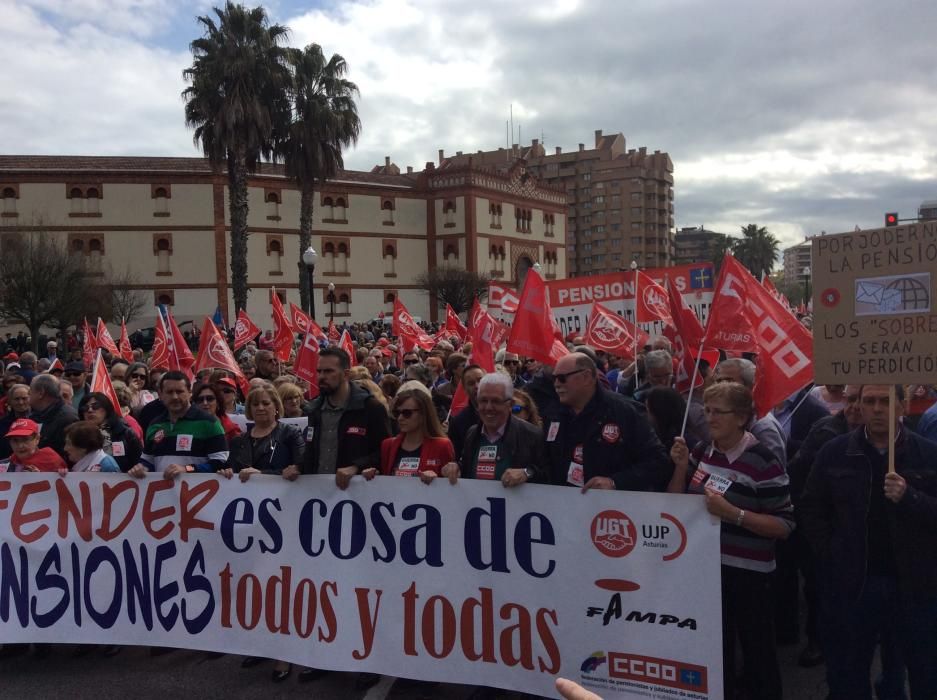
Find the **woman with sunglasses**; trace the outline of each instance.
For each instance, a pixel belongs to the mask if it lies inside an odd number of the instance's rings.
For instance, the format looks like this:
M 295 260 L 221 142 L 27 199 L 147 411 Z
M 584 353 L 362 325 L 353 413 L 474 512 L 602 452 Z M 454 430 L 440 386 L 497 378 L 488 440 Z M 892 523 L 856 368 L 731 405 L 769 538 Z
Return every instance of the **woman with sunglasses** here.
M 102 434 L 103 441 L 102 450 L 114 459 L 122 472 L 126 472 L 139 462 L 142 451 L 142 442 L 115 408 L 106 394 L 94 392 L 85 396 L 79 408 L 79 415 L 82 420 L 93 423 Z
M 392 414 L 400 430 L 399 434 L 382 442 L 380 471 L 381 475 L 406 476 L 419 476 L 424 483 L 432 483 L 444 465 L 454 460 L 455 454 L 452 444 L 446 436 L 440 424 L 428 390 L 416 382 L 403 384 L 394 399 Z M 375 467 L 362 471 L 365 478 L 370 481 L 379 472 Z
M 279 422 L 283 412 L 283 407 L 278 391 L 270 384 L 251 389 L 246 399 L 246 416 L 250 423 L 246 434 L 235 437 L 231 442 L 227 469 L 237 474 L 243 484 L 256 474 L 280 475 L 286 467 L 302 468 L 305 443 L 301 432 L 293 426 Z M 292 663 L 276 660 L 270 679 L 276 683 L 284 682 L 292 673 Z M 266 660 L 262 657 L 248 656 L 241 663 L 242 668 L 251 668 Z
M 744 660 L 744 683 L 747 697 L 782 700 L 782 685 L 776 650 L 772 580 L 775 567 L 775 541 L 786 539 L 795 526 L 787 473 L 775 456 L 746 429 L 753 412 L 752 391 L 740 383 L 724 382 L 709 387 L 704 394 L 704 410 L 712 440 L 699 445 L 690 452 L 683 437 L 675 437 L 670 454 L 676 468 L 667 490 L 672 493 L 692 493 L 705 495 L 707 510 L 721 520 L 724 685 L 727 697 L 736 697 L 735 649 L 738 637 Z
M 146 364 L 141 362 L 134 362 L 128 368 L 125 375 L 127 384 L 133 395 L 132 408 L 137 409 L 157 398 L 156 394 L 148 390 L 147 386 L 149 378 L 149 371 Z
M 512 414 L 519 418 L 538 427 L 542 427 L 542 421 L 536 405 L 528 393 L 522 390 L 514 389 L 513 399 Z
M 225 375 L 212 383 L 221 395 L 223 411 L 227 414 L 244 414 L 244 406 L 238 402 L 238 391 L 236 382 Z
M 225 436 L 229 443 L 236 437 L 241 435 L 241 430 L 226 414 L 223 403 L 223 395 L 215 386 L 205 383 L 196 383 L 192 393 L 194 406 L 217 417 L 223 428 Z

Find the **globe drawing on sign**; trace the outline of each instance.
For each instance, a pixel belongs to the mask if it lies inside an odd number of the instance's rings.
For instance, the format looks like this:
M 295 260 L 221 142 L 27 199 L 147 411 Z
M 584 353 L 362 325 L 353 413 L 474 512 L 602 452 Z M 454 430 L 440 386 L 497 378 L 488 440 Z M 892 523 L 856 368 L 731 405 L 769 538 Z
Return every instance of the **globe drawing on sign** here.
M 859 279 L 855 280 L 855 309 L 857 315 L 870 315 L 920 313 L 929 313 L 931 306 L 931 273 L 915 273 L 911 274 Z
M 889 291 L 900 293 L 901 306 L 901 310 L 906 311 L 928 311 L 930 306 L 930 297 L 928 288 L 923 285 L 922 282 L 914 278 L 904 277 L 895 280 L 886 287 L 886 293 Z

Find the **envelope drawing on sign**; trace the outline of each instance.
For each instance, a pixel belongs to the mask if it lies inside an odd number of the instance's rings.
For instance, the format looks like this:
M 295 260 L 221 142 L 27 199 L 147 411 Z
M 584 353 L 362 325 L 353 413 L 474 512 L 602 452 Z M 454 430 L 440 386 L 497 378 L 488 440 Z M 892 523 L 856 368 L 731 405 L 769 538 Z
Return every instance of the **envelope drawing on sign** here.
M 879 305 L 882 300 L 882 296 L 884 289 L 883 285 L 862 281 L 857 281 L 856 292 L 856 302 L 861 303 Z

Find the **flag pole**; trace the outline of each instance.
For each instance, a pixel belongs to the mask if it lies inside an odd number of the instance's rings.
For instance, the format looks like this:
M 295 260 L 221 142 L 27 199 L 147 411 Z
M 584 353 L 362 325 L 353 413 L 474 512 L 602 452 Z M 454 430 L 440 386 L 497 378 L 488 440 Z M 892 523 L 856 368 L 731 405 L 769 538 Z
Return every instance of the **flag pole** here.
M 634 389 L 632 396 L 637 393 L 638 387 L 638 355 L 637 350 L 638 334 L 638 306 L 639 302 L 638 275 L 638 266 L 636 260 L 632 260 L 630 267 L 634 274 L 634 301 L 635 329 L 633 346 L 634 350 Z
M 694 369 L 691 380 L 689 391 L 687 398 L 685 411 L 681 429 L 680 436 L 684 437 L 687 424 L 690 407 L 692 400 L 696 379 L 698 376 L 700 362 L 705 340 L 705 334 L 700 343 L 696 359 L 694 363 Z

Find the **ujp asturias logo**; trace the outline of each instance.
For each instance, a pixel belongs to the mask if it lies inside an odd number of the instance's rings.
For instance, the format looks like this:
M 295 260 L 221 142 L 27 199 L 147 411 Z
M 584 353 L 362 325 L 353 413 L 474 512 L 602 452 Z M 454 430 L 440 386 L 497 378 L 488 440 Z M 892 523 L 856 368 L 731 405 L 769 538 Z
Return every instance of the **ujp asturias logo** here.
M 637 535 L 633 522 L 622 512 L 615 510 L 605 510 L 596 515 L 591 524 L 591 539 L 598 550 L 603 554 L 610 557 L 624 557 L 634 549 Z

